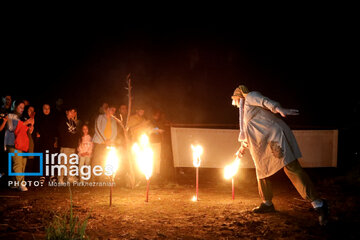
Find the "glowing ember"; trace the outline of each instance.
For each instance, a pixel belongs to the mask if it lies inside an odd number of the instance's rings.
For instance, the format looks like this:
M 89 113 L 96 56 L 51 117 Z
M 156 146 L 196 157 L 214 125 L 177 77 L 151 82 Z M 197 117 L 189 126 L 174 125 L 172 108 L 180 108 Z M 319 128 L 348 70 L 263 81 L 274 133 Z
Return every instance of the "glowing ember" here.
M 191 147 L 193 151 L 193 164 L 195 167 L 199 167 L 201 163 L 201 161 L 200 156 L 201 156 L 203 152 L 203 148 L 199 145 L 193 146 L 192 144 Z
M 224 175 L 225 179 L 230 179 L 234 177 L 238 170 L 240 165 L 240 158 L 236 157 L 235 161 L 231 164 L 226 166 L 224 169 Z
M 192 201 L 194 202 L 198 201 L 197 200 L 196 196 L 193 196 Z
M 106 167 L 109 168 L 111 174 L 109 174 L 115 176 L 115 174 L 119 166 L 119 159 L 116 148 L 114 147 L 107 147 L 108 151 L 109 150 L 107 155 L 106 162 Z
M 149 139 L 146 134 L 144 134 L 140 137 L 139 144 L 135 143 L 132 148 L 136 158 L 137 164 L 140 170 L 145 176 L 147 180 L 149 180 L 152 174 L 153 168 L 153 152 L 149 144 Z

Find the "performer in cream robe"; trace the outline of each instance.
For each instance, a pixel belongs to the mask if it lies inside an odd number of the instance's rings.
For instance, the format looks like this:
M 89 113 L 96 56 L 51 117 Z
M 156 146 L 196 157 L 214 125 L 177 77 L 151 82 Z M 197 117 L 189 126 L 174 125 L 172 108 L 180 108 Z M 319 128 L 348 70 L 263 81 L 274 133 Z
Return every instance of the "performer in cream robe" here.
M 270 182 L 268 178 L 281 169 L 283 169 L 295 187 L 303 198 L 309 200 L 320 215 L 319 220 L 321 225 L 326 225 L 328 220 L 328 209 L 327 202 L 319 197 L 310 179 L 300 165 L 297 159 L 301 157 L 301 153 L 295 138 L 291 130 L 283 120 L 275 114 L 279 113 L 283 117 L 290 115 L 298 115 L 298 110 L 282 108 L 279 103 L 270 99 L 255 91 L 249 92 L 245 85 L 240 85 L 234 92 L 232 98 L 233 104 L 239 108 L 239 124 L 240 128 L 239 141 L 241 144 L 240 148 L 236 154 L 240 157 L 244 154 L 244 149 L 248 147 L 254 162 L 258 181 L 259 193 L 263 201 L 261 205 L 253 210 L 256 213 L 262 213 L 275 211 L 272 201 L 273 196 Z

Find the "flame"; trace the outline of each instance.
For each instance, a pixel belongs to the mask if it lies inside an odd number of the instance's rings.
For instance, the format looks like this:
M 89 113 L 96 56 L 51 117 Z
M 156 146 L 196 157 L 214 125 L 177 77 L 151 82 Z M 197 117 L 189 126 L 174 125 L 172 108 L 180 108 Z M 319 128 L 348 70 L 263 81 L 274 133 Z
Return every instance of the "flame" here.
M 195 167 L 199 167 L 201 163 L 201 161 L 200 156 L 201 156 L 203 152 L 203 148 L 199 145 L 193 146 L 192 144 L 191 147 L 193 151 L 193 164 Z
M 225 179 L 230 179 L 234 177 L 238 170 L 240 165 L 240 158 L 236 157 L 235 161 L 229 165 L 227 165 L 224 169 L 224 175 Z
M 109 150 L 107 155 L 106 162 L 106 166 L 110 167 L 111 173 L 113 173 L 109 175 L 115 175 L 116 172 L 118 168 L 119 164 L 119 159 L 116 148 L 114 147 L 107 147 L 108 151 Z
M 153 169 L 153 152 L 150 146 L 149 145 L 149 139 L 146 134 L 144 134 L 140 137 L 139 142 L 139 144 L 135 143 L 132 148 L 133 153 L 134 152 L 136 159 L 137 164 L 140 170 L 145 176 L 147 180 L 151 177 Z
M 197 200 L 195 194 L 192 199 L 191 200 L 191 201 L 196 202 Z

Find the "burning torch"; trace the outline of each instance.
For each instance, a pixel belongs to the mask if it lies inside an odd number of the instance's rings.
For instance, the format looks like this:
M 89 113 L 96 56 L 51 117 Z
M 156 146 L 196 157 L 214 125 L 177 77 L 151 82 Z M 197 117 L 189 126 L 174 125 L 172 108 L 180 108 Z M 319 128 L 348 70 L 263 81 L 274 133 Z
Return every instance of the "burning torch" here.
M 194 201 L 198 201 L 198 188 L 199 172 L 199 168 L 201 163 L 201 159 L 200 156 L 201 156 L 203 152 L 203 148 L 199 145 L 193 146 L 192 144 L 191 146 L 193 153 L 193 164 L 196 169 L 196 196 L 194 196 L 192 200 Z
M 224 175 L 225 179 L 232 179 L 232 199 L 233 201 L 235 197 L 234 190 L 234 177 L 238 171 L 240 164 L 240 158 L 237 156 L 234 162 L 229 165 L 225 166 L 224 171 Z
M 109 146 L 108 148 L 107 146 L 108 152 L 106 160 L 106 168 L 109 168 L 111 175 L 109 176 L 110 178 L 111 183 L 110 188 L 110 206 L 112 206 L 112 198 L 113 184 L 116 172 L 118 168 L 119 164 L 119 160 L 116 148 L 111 146 Z
M 133 151 L 136 157 L 136 161 L 139 168 L 142 173 L 144 174 L 147 181 L 146 198 L 146 202 L 148 202 L 148 196 L 150 179 L 152 175 L 153 167 L 153 152 L 150 146 L 148 137 L 145 133 L 140 137 L 139 142 L 139 144 L 135 143 L 132 148 Z

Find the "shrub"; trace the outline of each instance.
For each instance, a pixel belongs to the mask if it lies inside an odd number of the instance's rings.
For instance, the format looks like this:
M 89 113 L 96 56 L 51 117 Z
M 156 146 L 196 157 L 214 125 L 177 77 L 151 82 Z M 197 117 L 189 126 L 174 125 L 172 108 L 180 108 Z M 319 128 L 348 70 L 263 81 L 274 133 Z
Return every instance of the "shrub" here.
M 73 205 L 71 188 L 69 186 L 70 198 L 70 210 L 63 215 L 55 215 L 53 219 L 50 223 L 46 230 L 46 239 L 51 240 L 64 240 L 71 239 L 73 240 L 88 239 L 85 232 L 87 225 L 87 223 L 89 216 L 82 222 L 78 217 L 73 215 Z

